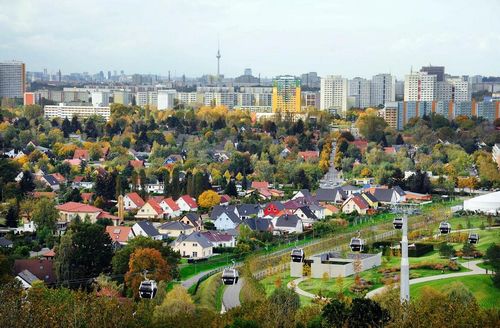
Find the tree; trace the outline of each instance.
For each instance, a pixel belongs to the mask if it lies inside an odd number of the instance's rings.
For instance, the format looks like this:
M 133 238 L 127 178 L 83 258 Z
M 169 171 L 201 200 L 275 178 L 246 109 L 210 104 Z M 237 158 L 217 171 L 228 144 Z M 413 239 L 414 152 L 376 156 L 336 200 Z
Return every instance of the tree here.
M 5 222 L 7 226 L 7 227 L 16 228 L 17 228 L 18 224 L 18 212 L 14 206 L 10 206 L 6 215 Z
M 495 272 L 496 273 L 492 276 L 493 284 L 498 288 L 500 288 L 500 245 L 496 244 L 491 244 L 488 248 L 486 252 L 485 257 L 487 260 L 492 266 Z
M 442 243 L 439 248 L 439 254 L 443 257 L 449 258 L 453 256 L 454 256 L 455 252 L 453 246 L 449 244 L 445 243 Z
M 66 195 L 65 202 L 81 202 L 82 200 L 82 198 L 80 192 L 77 188 L 73 188 L 75 189 L 71 189 L 71 191 Z
M 129 264 L 129 270 L 124 277 L 128 287 L 132 289 L 134 297 L 138 298 L 138 289 L 140 284 L 143 279 L 142 275 L 144 271 L 148 272 L 148 277 L 157 281 L 168 281 L 172 278 L 170 274 L 170 268 L 167 262 L 158 250 L 153 248 L 140 248 L 131 253 Z
M 35 185 L 34 181 L 33 176 L 30 171 L 26 170 L 24 172 L 23 170 L 23 175 L 19 183 L 20 189 L 23 194 L 25 194 L 34 190 L 35 189 Z
M 297 188 L 302 189 L 310 189 L 310 183 L 309 179 L 304 170 L 305 169 L 300 169 L 297 173 L 294 178 L 294 183 Z
M 376 302 L 370 299 L 366 298 L 355 298 L 352 303 L 348 319 L 349 327 L 383 327 L 390 320 L 390 316 L 388 311 L 384 309 Z
M 225 190 L 225 194 L 229 195 L 230 196 L 234 197 L 238 196 L 238 194 L 235 182 L 232 179 L 226 186 Z
M 215 191 L 211 190 L 205 190 L 198 198 L 198 205 L 203 208 L 210 209 L 216 205 L 220 204 L 220 195 L 218 195 Z
M 377 143 L 381 140 L 384 135 L 384 131 L 387 126 L 387 124 L 382 117 L 377 116 L 376 112 L 368 112 L 361 114 L 356 122 L 356 126 L 358 127 L 360 132 L 367 140 L 377 142 Z
M 173 321 L 177 322 L 182 317 L 188 317 L 193 315 L 195 310 L 195 305 L 191 297 L 184 287 L 180 285 L 175 285 L 173 289 L 168 293 L 161 304 L 155 308 L 153 315 L 156 322 L 162 322 Z
M 274 292 L 270 295 L 269 299 L 269 303 L 273 305 L 273 306 L 269 308 L 269 314 L 266 320 L 272 327 L 294 327 L 294 319 L 296 311 L 300 308 L 300 299 L 297 293 L 294 291 L 285 287 L 281 287 L 274 290 Z
M 40 198 L 36 203 L 33 208 L 32 221 L 37 225 L 37 229 L 41 229 L 46 226 L 51 231 L 55 231 L 55 224 L 59 216 L 59 212 L 55 207 L 55 205 L 53 201 L 47 198 Z
M 323 307 L 322 314 L 323 319 L 326 323 L 328 327 L 341 328 L 345 326 L 345 323 L 349 315 L 349 309 L 345 303 L 335 299 L 333 299 Z

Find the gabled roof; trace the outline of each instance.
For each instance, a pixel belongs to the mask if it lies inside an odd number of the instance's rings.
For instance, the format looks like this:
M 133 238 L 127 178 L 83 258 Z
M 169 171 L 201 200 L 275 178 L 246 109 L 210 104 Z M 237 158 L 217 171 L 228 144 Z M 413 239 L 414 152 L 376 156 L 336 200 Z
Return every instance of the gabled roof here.
M 161 207 L 156 200 L 153 199 L 149 199 L 147 202 L 147 204 L 149 204 L 157 214 L 158 215 L 160 215 L 164 213 L 163 209 Z
M 269 183 L 266 181 L 252 181 L 251 188 L 254 189 L 265 189 L 269 188 Z
M 400 187 L 396 185 L 396 187 L 395 185 L 392 189 L 401 196 L 404 196 L 405 195 L 405 191 Z
M 74 154 L 73 159 L 82 159 L 89 160 L 90 157 L 89 154 L 88 150 L 79 148 L 75 150 Z
M 151 222 L 147 221 L 140 221 L 136 223 L 148 236 L 152 237 L 160 235 L 160 234 L 156 228 L 155 228 Z
M 66 178 L 60 173 L 56 172 L 57 173 L 53 173 L 52 175 L 59 183 L 63 183 L 66 182 Z
M 231 212 L 235 213 L 236 206 L 234 205 L 217 205 L 213 207 L 211 212 L 210 213 L 210 219 L 214 220 L 224 212 Z
M 358 208 L 363 209 L 367 209 L 370 207 L 368 203 L 364 198 L 359 195 L 354 195 L 349 200 L 345 201 L 347 202 L 350 200 L 351 200 L 356 204 Z
M 68 202 L 63 204 L 56 206 L 56 209 L 66 212 L 90 213 L 102 212 L 103 210 L 99 208 L 86 204 L 79 203 L 75 202 Z
M 44 259 L 19 259 L 15 261 L 13 270 L 16 275 L 25 270 L 27 270 L 39 279 L 47 283 L 54 283 L 56 280 L 53 264 L 54 263 L 52 260 Z
M 231 197 L 229 195 L 223 194 L 225 195 L 221 195 L 220 200 L 221 205 L 223 203 L 229 203 L 231 201 Z
M 118 242 L 120 243 L 127 242 L 129 238 L 130 233 L 131 233 L 132 229 L 131 227 L 119 226 L 106 226 L 106 231 L 109 235 L 112 241 Z
M 43 179 L 51 186 L 59 185 L 59 181 L 52 175 L 46 175 L 42 177 L 44 178 Z
M 304 159 L 305 160 L 317 158 L 319 157 L 319 152 L 317 151 L 300 151 L 302 152 L 298 152 L 298 156 Z
M 195 227 L 197 226 L 201 226 L 200 222 L 201 220 L 201 218 L 199 214 L 191 212 L 189 212 L 180 218 L 181 221 L 183 218 L 187 218 Z
M 237 206 L 237 210 L 240 217 L 243 216 L 258 215 L 260 209 L 259 205 L 253 204 L 242 204 Z
M 187 195 L 184 195 L 179 198 L 180 199 L 181 199 L 191 208 L 196 208 L 198 207 L 196 202 L 191 196 Z
M 204 248 L 211 247 L 213 247 L 213 245 L 204 235 L 199 232 L 194 232 L 190 234 L 186 236 L 187 235 L 180 235 L 177 240 L 179 242 L 195 242 L 197 243 Z
M 295 200 L 290 200 L 283 203 L 285 209 L 288 209 L 293 210 L 297 209 L 302 206 L 300 203 Z
M 365 197 L 372 202 L 378 202 L 378 199 L 370 193 L 368 192 L 364 192 L 366 193 L 362 193 L 362 196 Z
M 87 202 L 87 203 L 90 202 L 94 194 L 93 192 L 88 192 L 84 193 L 81 193 L 82 201 Z
M 316 196 L 315 196 L 317 201 L 332 202 L 336 200 L 338 194 L 340 194 L 340 199 L 346 199 L 347 195 L 344 190 L 338 187 L 334 188 L 330 188 L 332 189 L 325 188 L 321 188 L 316 191 Z
M 241 221 L 240 217 L 233 212 L 231 211 L 223 211 L 219 216 L 219 217 L 223 215 L 223 214 L 227 215 L 227 216 L 232 222 L 237 224 L 241 222 Z
M 16 275 L 32 287 L 33 283 L 40 280 L 33 274 L 29 271 L 30 270 L 25 269 Z
M 302 189 L 298 191 L 294 196 L 295 196 L 300 193 L 302 194 L 304 198 L 313 198 L 313 197 L 309 190 L 307 189 Z
M 273 226 L 272 224 L 272 220 L 268 219 L 258 218 L 250 218 L 243 220 L 242 224 L 246 225 L 247 226 L 253 231 L 263 232 L 268 231 L 272 231 Z
M 275 227 L 296 227 L 298 222 L 302 220 L 296 215 L 293 215 L 285 214 L 281 216 L 276 220 Z
M 318 219 L 317 217 L 311 210 L 308 206 L 304 206 L 299 208 L 306 217 L 310 219 L 316 220 Z
M 144 161 L 142 160 L 130 160 L 129 163 L 133 168 L 140 168 L 144 167 Z
M 142 207 L 145 203 L 145 201 L 141 198 L 139 194 L 135 192 L 132 192 L 125 195 L 138 207 Z
M 164 230 L 174 230 L 183 231 L 193 229 L 193 227 L 182 222 L 178 221 L 172 221 L 162 224 L 159 228 L 159 229 Z
M 8 247 L 14 244 L 13 243 L 13 242 L 8 239 L 4 237 L 0 237 L 0 247 Z
M 383 202 L 390 202 L 392 201 L 393 191 L 394 193 L 393 189 L 381 188 L 374 188 L 373 192 L 372 193 L 378 201 Z
M 277 201 L 275 201 L 268 203 L 266 206 L 267 209 L 269 206 L 273 206 L 279 210 L 284 210 L 285 208 L 285 207 L 281 202 Z
M 233 240 L 234 236 L 230 234 L 223 232 L 225 233 L 214 231 L 205 231 L 200 233 L 208 240 L 213 243 L 220 242 L 229 242 Z
M 179 211 L 180 209 L 176 202 L 174 201 L 172 197 L 168 197 L 170 198 L 165 198 L 163 201 L 171 210 L 175 212 L 175 211 Z

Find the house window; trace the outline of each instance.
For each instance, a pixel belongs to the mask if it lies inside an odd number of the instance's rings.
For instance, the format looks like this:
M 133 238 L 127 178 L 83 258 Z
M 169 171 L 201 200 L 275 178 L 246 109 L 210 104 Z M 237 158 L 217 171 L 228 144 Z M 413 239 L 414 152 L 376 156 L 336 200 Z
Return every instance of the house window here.
M 193 257 L 197 257 L 197 252 L 193 252 Z
M 193 247 L 197 247 L 197 243 L 193 243 Z

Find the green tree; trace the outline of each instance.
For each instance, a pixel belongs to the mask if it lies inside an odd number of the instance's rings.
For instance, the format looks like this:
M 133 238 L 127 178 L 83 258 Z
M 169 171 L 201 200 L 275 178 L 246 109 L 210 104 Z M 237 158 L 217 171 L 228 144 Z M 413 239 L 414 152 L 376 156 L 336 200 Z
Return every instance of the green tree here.
M 7 212 L 5 222 L 8 227 L 15 228 L 18 226 L 18 212 L 14 206 L 10 206 Z
M 34 190 L 35 189 L 35 185 L 34 181 L 33 176 L 30 171 L 26 170 L 24 172 L 23 170 L 23 175 L 19 183 L 20 189 L 23 194 L 25 194 Z
M 335 299 L 333 299 L 323 307 L 322 313 L 322 317 L 328 327 L 341 328 L 345 326 L 345 323 L 350 313 L 349 309 L 345 303 Z
M 38 230 L 46 227 L 51 231 L 55 231 L 55 224 L 59 216 L 59 212 L 55 207 L 55 205 L 53 201 L 47 198 L 41 198 L 35 203 L 33 210 L 32 219 L 36 225 Z

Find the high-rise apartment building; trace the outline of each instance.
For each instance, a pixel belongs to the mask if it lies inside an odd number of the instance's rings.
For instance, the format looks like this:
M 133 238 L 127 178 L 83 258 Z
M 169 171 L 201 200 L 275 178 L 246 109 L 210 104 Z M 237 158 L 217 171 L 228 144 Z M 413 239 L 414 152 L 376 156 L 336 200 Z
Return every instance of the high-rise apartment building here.
M 114 90 L 113 93 L 113 103 L 126 105 L 130 105 L 132 103 L 132 99 L 131 95 L 128 91 L 122 90 Z
M 370 106 L 378 106 L 383 105 L 387 102 L 394 102 L 396 98 L 396 82 L 395 77 L 390 74 L 378 74 L 373 76 L 371 81 L 371 85 Z
M 99 91 L 93 91 L 92 93 L 91 91 L 92 102 L 93 106 L 108 106 L 109 104 L 109 96 L 110 96 L 109 92 Z
M 321 99 L 320 106 L 321 110 L 327 110 L 336 113 L 340 114 L 344 114 L 347 110 L 347 103 L 348 83 L 347 79 L 337 75 L 329 75 L 321 79 Z
M 311 91 L 302 91 L 301 95 L 302 107 L 305 109 L 310 108 L 314 108 L 319 109 L 320 105 L 320 94 L 319 92 Z
M 434 66 L 431 65 L 427 66 L 423 66 L 420 71 L 422 72 L 426 72 L 429 75 L 434 75 L 436 76 L 436 80 L 437 82 L 441 82 L 444 81 L 445 77 L 445 67 L 443 66 Z
M 404 101 L 432 101 L 436 99 L 436 85 L 437 75 L 430 75 L 425 72 L 413 72 L 405 76 L 404 91 Z
M 301 86 L 305 86 L 309 88 L 319 88 L 320 86 L 320 78 L 317 74 L 317 72 L 310 72 L 301 75 Z
M 0 98 L 6 97 L 7 98 L 23 98 L 25 90 L 25 78 L 26 74 L 25 69 L 25 64 L 21 62 L 13 61 L 7 61 L 5 62 L 0 62 Z
M 299 113 L 301 110 L 301 91 L 300 80 L 292 76 L 286 75 L 276 77 L 273 82 L 272 109 L 274 113 Z
M 384 108 L 383 108 L 378 111 L 378 115 L 384 119 L 388 125 L 390 127 L 394 129 L 398 129 L 398 102 L 386 102 Z
M 349 80 L 349 89 L 348 96 L 354 97 L 354 107 L 359 108 L 368 108 L 371 104 L 370 98 L 371 94 L 371 82 L 365 78 L 356 77 L 356 78 Z
M 437 82 L 436 86 L 437 100 L 448 101 L 456 101 L 460 102 L 465 101 L 471 101 L 470 83 L 461 77 L 449 77 L 444 80 L 446 81 Z
M 170 89 L 166 90 L 158 90 L 157 95 L 158 93 L 157 104 L 157 109 L 159 110 L 172 109 L 174 106 L 174 100 L 176 97 L 176 90 Z

